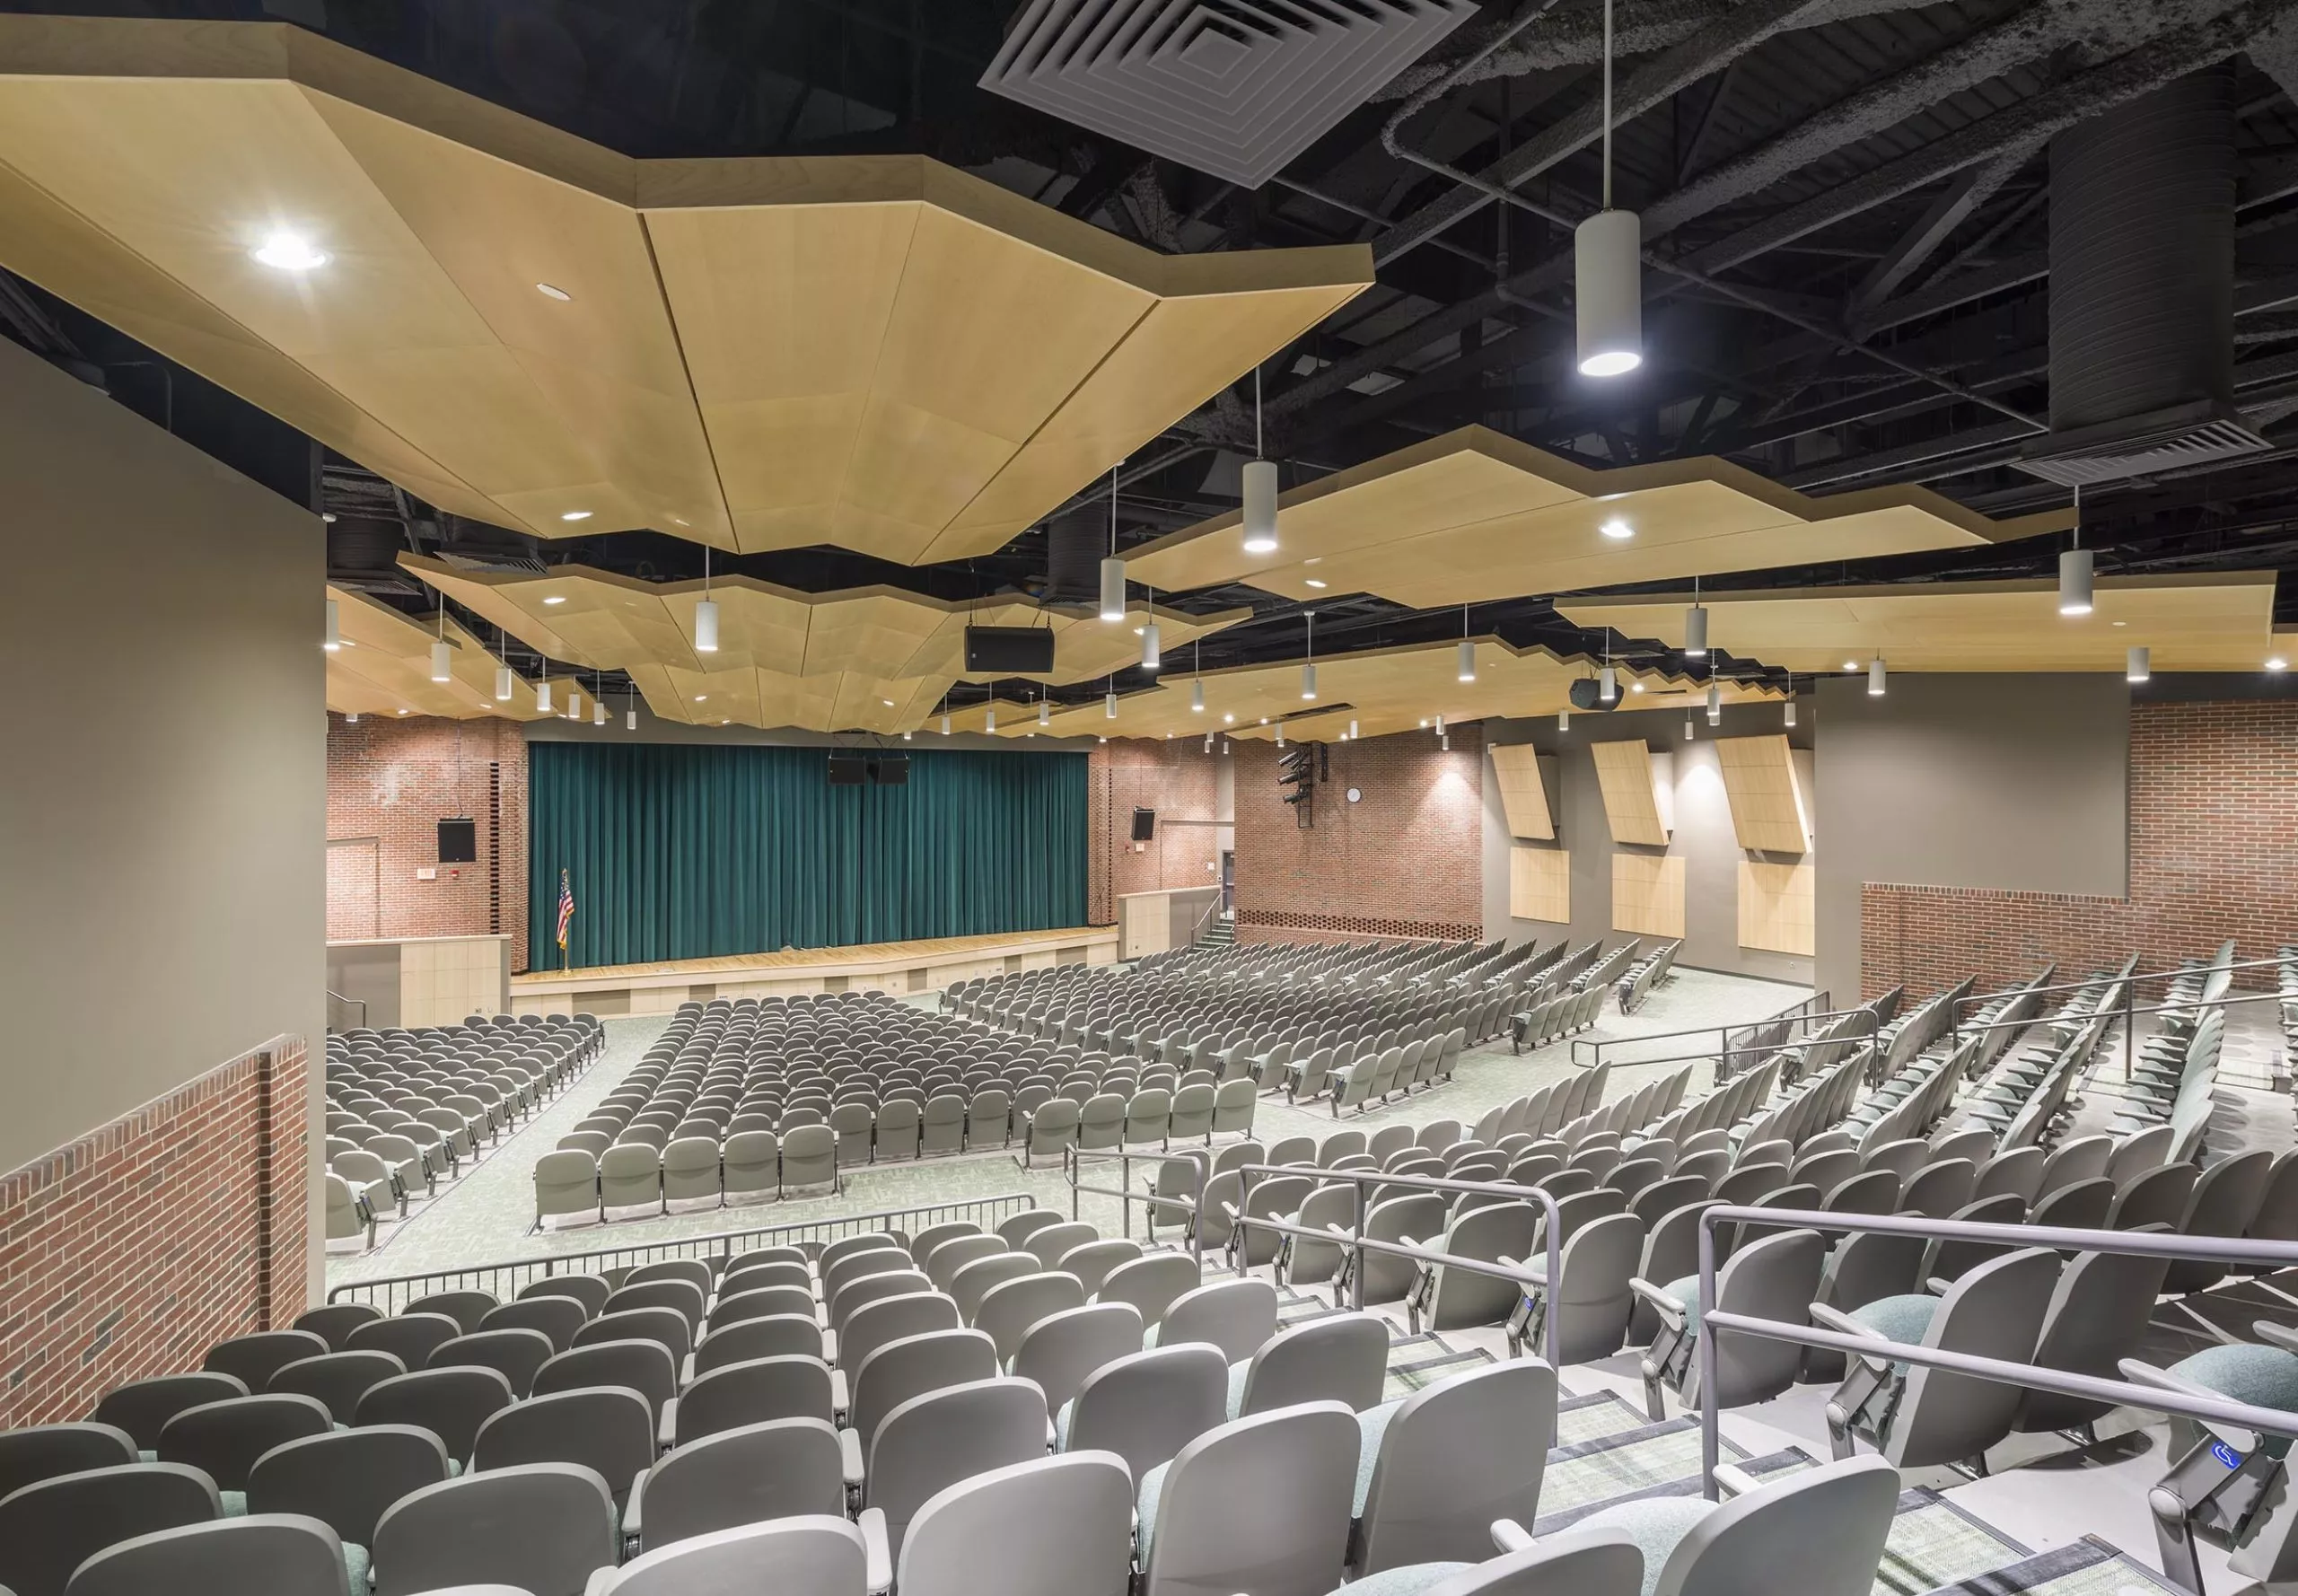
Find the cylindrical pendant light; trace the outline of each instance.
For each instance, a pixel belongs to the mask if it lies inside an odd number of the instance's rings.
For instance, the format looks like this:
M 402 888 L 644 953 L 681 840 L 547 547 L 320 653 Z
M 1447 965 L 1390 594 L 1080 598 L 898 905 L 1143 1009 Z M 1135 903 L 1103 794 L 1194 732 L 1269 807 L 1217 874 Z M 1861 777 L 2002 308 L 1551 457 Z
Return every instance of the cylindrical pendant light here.
M 1463 637 L 1458 645 L 1457 680 L 1464 683 L 1473 683 L 1477 679 L 1475 647 L 1472 640 Z
M 1601 668 L 1599 690 L 1600 701 L 1605 704 L 1611 704 L 1617 700 L 1618 691 L 1616 668 L 1608 662 Z
M 1887 675 L 1885 663 L 1879 654 L 1872 660 L 1868 671 L 1868 682 L 1867 692 L 1869 697 L 1881 697 L 1886 695 Z
M 1708 610 L 1696 601 L 1686 612 L 1684 653 L 1688 657 L 1706 657 L 1708 653 Z
M 597 699 L 594 695 L 592 720 L 594 726 L 602 727 L 606 724 L 608 713 L 603 702 Z
M 996 729 L 996 715 L 994 704 L 986 708 L 985 716 L 985 732 L 994 732 Z
M 1579 224 L 1574 232 L 1574 282 L 1578 366 L 1583 374 L 1600 378 L 1623 374 L 1641 365 L 1640 220 L 1635 213 L 1612 208 L 1612 7 L 1606 0 L 1603 14 L 1602 104 L 1602 209 Z
M 1356 740 L 1359 735 L 1358 722 L 1355 717 L 1348 722 L 1347 733 L 1350 740 Z
M 1796 702 L 1791 697 L 1785 702 L 1784 708 L 1783 725 L 1787 728 L 1794 728 L 1796 724 Z
M 513 697 L 514 685 L 513 672 L 507 663 L 500 663 L 496 673 L 495 696 L 497 702 L 508 702 Z
M 1557 716 L 1557 728 L 1560 732 L 1568 730 L 1570 723 L 1570 712 L 1568 707 L 1559 710 Z
M 1275 744 L 1277 749 L 1281 750 L 1285 747 L 1285 741 L 1284 727 L 1281 723 L 1276 727 Z
M 638 715 L 635 697 L 627 706 L 625 717 L 626 731 L 635 732 L 638 725 Z
M 1305 662 L 1302 667 L 1301 697 L 1304 700 L 1313 701 L 1318 697 L 1316 671 L 1314 662 Z
M 1038 709 L 1038 724 L 1042 727 L 1049 724 L 1049 701 L 1041 696 Z
M 1108 689 L 1105 698 L 1105 719 L 1115 720 L 1118 712 L 1118 696 L 1113 686 Z
M 1208 730 L 1204 738 L 1203 751 L 1208 755 L 1213 754 L 1215 734 Z
M 1445 735 L 1446 728 L 1445 718 L 1441 713 L 1434 717 L 1434 729 L 1441 738 Z
M 452 680 L 452 648 L 451 645 L 443 639 L 433 642 L 430 648 L 430 680 L 434 682 L 446 682 Z
M 1193 681 L 1192 688 L 1191 710 L 1195 713 L 1203 713 L 1206 708 L 1206 698 L 1202 679 Z
M 325 602 L 324 626 L 322 648 L 328 652 L 338 652 L 341 645 L 339 621 L 339 601 L 329 598 Z
M 2059 564 L 2058 612 L 2063 616 L 2075 617 L 2092 614 L 2093 607 L 2092 583 L 2093 557 L 2091 549 L 2071 548 L 2061 553 Z
M 1276 463 L 1262 458 L 1260 372 L 1255 368 L 1256 459 L 1245 465 L 1242 471 L 1242 546 L 1245 552 L 1257 555 L 1275 552 L 1279 545 L 1277 527 L 1278 474 Z
M 548 714 L 551 712 L 552 705 L 551 685 L 548 679 L 539 680 L 536 685 L 537 708 L 539 713 Z
M 346 714 L 344 717 L 346 724 L 356 724 L 360 719 L 359 712 L 352 711 Z
M 582 703 L 582 696 L 578 687 L 570 685 L 567 695 L 566 718 L 578 721 L 581 717 Z
M 1113 467 L 1111 472 L 1111 488 L 1110 530 L 1110 554 L 1100 564 L 1100 618 L 1105 621 L 1121 621 L 1126 615 L 1126 563 L 1117 557 L 1118 468 Z
M 718 605 L 709 597 L 710 565 L 710 549 L 705 545 L 705 594 L 696 604 L 694 620 L 695 650 L 698 653 L 715 653 L 719 648 Z
M 1142 633 L 1143 648 L 1140 664 L 1143 671 L 1153 672 L 1162 668 L 1162 653 L 1159 626 L 1153 613 L 1153 589 L 1150 596 L 1150 612 Z
M 952 716 L 945 712 L 940 718 L 940 733 L 946 737 L 952 735 Z
M 1689 741 L 1694 739 L 1695 733 L 1693 721 L 1688 711 L 1683 726 L 1683 740 Z
M 2149 647 L 2143 645 L 2130 646 L 2127 652 L 2127 681 L 2133 683 L 2144 683 L 2151 679 L 2151 653 Z

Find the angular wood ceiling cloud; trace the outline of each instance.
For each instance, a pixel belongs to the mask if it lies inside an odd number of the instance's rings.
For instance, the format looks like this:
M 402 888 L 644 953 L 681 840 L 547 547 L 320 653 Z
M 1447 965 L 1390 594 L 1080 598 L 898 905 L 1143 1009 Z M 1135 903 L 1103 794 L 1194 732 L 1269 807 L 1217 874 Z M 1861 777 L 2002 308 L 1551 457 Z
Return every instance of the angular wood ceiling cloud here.
M 448 512 L 549 537 L 648 528 L 744 552 L 829 543 L 908 564 L 989 552 L 1371 284 L 1371 256 L 1362 246 L 1164 257 L 921 156 L 635 161 L 285 24 L 0 16 L 0 261 Z M 259 264 L 253 251 L 284 231 L 329 259 L 301 273 Z

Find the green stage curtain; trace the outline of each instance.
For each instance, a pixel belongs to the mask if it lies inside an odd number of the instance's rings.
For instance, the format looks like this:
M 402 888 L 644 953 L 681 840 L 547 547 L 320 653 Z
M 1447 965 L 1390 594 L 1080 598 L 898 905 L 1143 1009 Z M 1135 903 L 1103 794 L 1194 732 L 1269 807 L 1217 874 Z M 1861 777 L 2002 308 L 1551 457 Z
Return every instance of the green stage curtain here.
M 1087 780 L 1085 755 L 949 750 L 913 752 L 906 786 L 829 786 L 824 748 L 538 742 L 530 745 L 531 968 L 559 965 L 556 932 L 561 868 L 567 872 L 576 906 L 566 956 L 576 968 L 819 947 L 1083 925 L 1087 911 Z

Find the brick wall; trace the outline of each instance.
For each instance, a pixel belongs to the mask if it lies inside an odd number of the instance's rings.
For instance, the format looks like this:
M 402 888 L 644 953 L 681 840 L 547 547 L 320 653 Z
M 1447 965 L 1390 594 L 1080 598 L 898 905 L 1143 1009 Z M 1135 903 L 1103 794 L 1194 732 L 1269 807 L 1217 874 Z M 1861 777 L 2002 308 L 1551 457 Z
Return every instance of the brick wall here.
M 1903 981 L 1915 990 L 1936 989 L 1976 969 L 1984 985 L 2001 986 L 2055 960 L 2064 979 L 2143 951 L 2149 969 L 2210 952 L 2232 935 L 2242 959 L 2267 957 L 2298 934 L 2298 701 L 2136 704 L 2131 706 L 2128 896 L 2125 899 L 1873 883 L 1862 883 L 1863 990 L 1870 996 Z
M 1136 892 L 1217 885 L 1221 829 L 1213 823 L 1217 813 L 1216 770 L 1223 755 L 1205 753 L 1201 740 L 1118 739 L 1095 747 L 1089 756 L 1089 910 L 1092 925 L 1115 924 L 1117 897 Z M 1131 816 L 1137 806 L 1155 809 L 1158 818 L 1154 838 L 1137 848 L 1130 840 Z
M 330 715 L 328 741 L 329 934 L 330 938 L 510 934 L 513 970 L 527 969 L 527 770 L 525 747 L 518 724 L 508 721 L 363 717 L 356 724 Z M 436 864 L 436 821 L 465 815 L 476 820 L 478 859 L 474 864 L 438 865 L 435 881 L 418 881 L 417 871 Z
M 207 1346 L 228 1336 L 286 1325 L 305 1308 L 309 1133 L 305 1046 L 300 1039 L 280 1038 L 0 1179 L 0 1428 L 83 1418 L 104 1390 L 129 1380 L 196 1368 Z
M 1302 831 L 1277 781 L 1278 751 L 1271 742 L 1247 741 L 1235 744 L 1236 918 L 1240 941 L 1329 941 L 1364 938 L 1476 938 L 1483 934 L 1481 730 L 1469 726 L 1453 729 L 1448 753 L 1431 732 L 1329 744 L 1330 780 L 1316 787 L 1314 829 Z M 1362 789 L 1362 802 L 1349 805 L 1344 794 L 1351 785 Z

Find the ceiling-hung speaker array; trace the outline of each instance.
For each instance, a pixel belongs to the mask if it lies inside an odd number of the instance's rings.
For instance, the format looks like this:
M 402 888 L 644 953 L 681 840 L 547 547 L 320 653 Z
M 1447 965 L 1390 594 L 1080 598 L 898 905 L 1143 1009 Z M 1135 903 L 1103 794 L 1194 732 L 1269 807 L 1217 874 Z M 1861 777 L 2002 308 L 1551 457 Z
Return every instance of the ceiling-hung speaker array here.
M 980 86 L 1136 147 L 1256 189 L 1478 9 L 1472 0 L 1030 0 Z
M 1056 634 L 1045 627 L 1008 627 L 972 626 L 964 630 L 964 670 L 969 673 L 1018 674 L 1042 674 L 1053 671 Z

